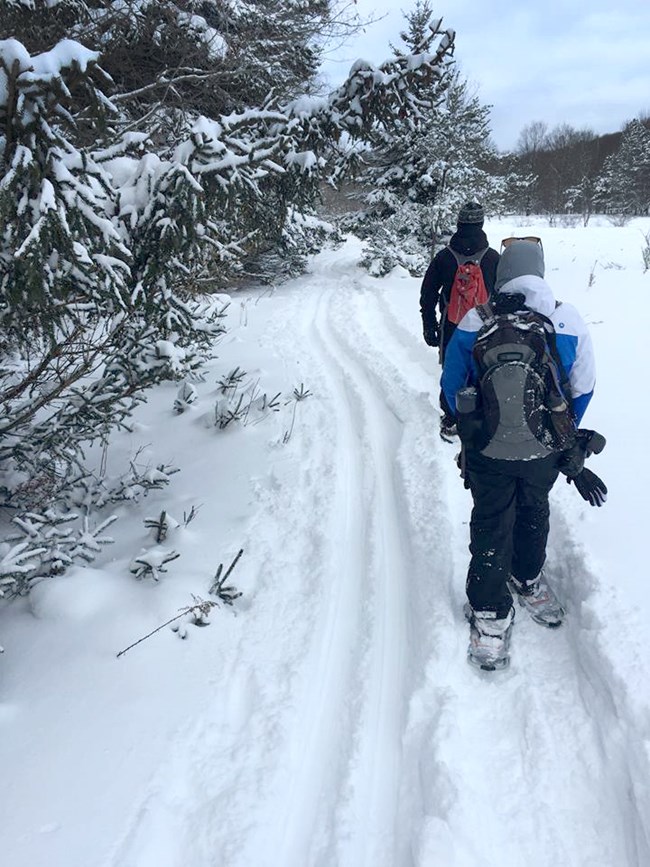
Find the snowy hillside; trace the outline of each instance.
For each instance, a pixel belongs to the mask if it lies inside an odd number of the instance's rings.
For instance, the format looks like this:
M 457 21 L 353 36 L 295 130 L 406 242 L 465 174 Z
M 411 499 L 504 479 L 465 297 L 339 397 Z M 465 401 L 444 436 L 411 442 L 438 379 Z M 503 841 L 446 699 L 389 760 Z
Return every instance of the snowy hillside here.
M 357 267 L 362 248 L 356 240 L 315 257 L 309 274 L 276 289 L 235 295 L 227 335 L 194 403 L 180 416 L 172 411 L 179 385 L 159 386 L 138 413 L 134 432 L 117 436 L 107 460 L 118 467 L 130 458 L 181 467 L 169 487 L 122 511 L 110 534 L 117 540 L 93 566 L 38 585 L 29 598 L 0 608 L 0 713 L 1 863 L 10 867 L 551 867 L 639 867 L 650 864 L 650 601 L 646 570 L 650 480 L 645 324 L 650 315 L 650 272 L 643 273 L 642 250 L 650 219 L 615 228 L 605 219 L 569 229 L 522 219 L 485 224 L 492 245 L 508 234 L 539 234 L 543 238 L 548 281 L 558 297 L 575 303 L 592 329 L 598 368 L 597 391 L 583 423 L 608 437 L 607 449 L 589 464 L 608 483 L 610 499 L 602 509 L 592 509 L 560 478 L 553 492 L 548 570 L 569 612 L 562 630 L 548 631 L 518 616 L 509 670 L 485 675 L 466 665 L 467 627 L 462 616 L 471 500 L 454 467 L 456 448 L 438 438 L 438 360 L 420 337 L 419 281 L 398 270 L 378 281 Z M 213 425 L 220 380 L 238 365 L 270 398 L 280 392 L 277 412 L 220 430 Z M 167 626 L 117 659 L 115 654 L 208 594 L 219 562 L 228 565 L 241 547 L 244 552 L 228 581 L 243 593 L 233 606 L 213 609 L 207 629 L 180 620 L 180 635 Z M 179 552 L 158 583 L 129 574 L 134 556 Z M 159 547 L 142 521 L 164 509 L 180 523 Z M 182 526 L 193 505 L 197 518 Z

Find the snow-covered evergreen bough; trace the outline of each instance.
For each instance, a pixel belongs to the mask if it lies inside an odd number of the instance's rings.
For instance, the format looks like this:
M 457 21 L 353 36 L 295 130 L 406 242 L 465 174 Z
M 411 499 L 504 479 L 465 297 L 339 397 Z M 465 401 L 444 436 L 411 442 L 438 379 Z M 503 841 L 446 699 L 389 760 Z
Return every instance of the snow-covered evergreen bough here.
M 223 289 L 272 238 L 279 250 L 294 237 L 308 238 L 309 214 L 323 176 L 342 176 L 351 156 L 337 143 L 367 137 L 380 121 L 389 126 L 393 117 L 419 113 L 444 70 L 454 37 L 436 22 L 413 54 L 398 57 L 379 67 L 357 63 L 346 82 L 327 98 L 265 96 L 257 107 L 240 107 L 215 117 L 165 102 L 159 91 L 178 95 L 192 77 L 211 73 L 177 67 L 174 74 L 157 70 L 134 90 L 118 92 L 116 80 L 104 70 L 102 50 L 142 38 L 136 23 L 164 8 L 179 25 L 191 6 L 233 11 L 229 4 L 130 4 L 136 35 L 124 30 L 124 4 L 25 3 L 3 0 L 0 9 L 19 10 L 23 24 L 48 22 L 34 31 L 42 41 L 61 30 L 62 19 L 93 48 L 66 37 L 38 53 L 16 38 L 0 39 L 0 349 L 0 504 L 11 529 L 0 553 L 0 592 L 25 592 L 35 578 L 60 573 L 74 558 L 88 562 L 105 541 L 111 501 L 166 482 L 170 468 L 111 481 L 85 463 L 84 446 L 108 442 L 111 431 L 124 424 L 148 387 L 165 378 L 185 378 L 198 370 L 223 330 Z M 211 41 L 203 61 L 228 58 L 228 44 L 214 28 L 197 26 L 195 40 Z

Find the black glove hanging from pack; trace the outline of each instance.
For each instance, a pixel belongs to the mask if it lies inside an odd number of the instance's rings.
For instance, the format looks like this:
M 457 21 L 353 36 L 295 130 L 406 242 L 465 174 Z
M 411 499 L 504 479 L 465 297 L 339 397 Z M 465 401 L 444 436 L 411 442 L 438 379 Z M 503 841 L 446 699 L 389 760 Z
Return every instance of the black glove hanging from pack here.
M 561 453 L 560 459 L 558 465 L 560 472 L 567 476 L 569 480 L 574 478 L 582 472 L 586 456 L 586 452 L 581 441 L 578 439 L 572 446 Z
M 575 436 L 575 442 L 571 447 L 562 452 L 558 465 L 560 471 L 570 479 L 574 478 L 582 472 L 585 459 L 593 454 L 599 454 L 604 449 L 606 442 L 605 438 L 597 432 L 589 429 L 577 429 Z
M 585 458 L 595 454 L 599 454 L 604 449 L 606 442 L 605 438 L 597 432 L 589 429 L 578 429 L 576 433 L 576 441 L 574 445 L 562 453 L 559 464 L 560 471 L 566 475 L 568 483 L 573 482 L 580 495 L 591 505 L 599 507 L 603 505 L 607 498 L 608 489 L 605 484 L 595 473 L 584 467 Z
M 592 506 L 601 507 L 607 499 L 608 490 L 604 482 L 594 473 L 587 468 L 583 468 L 579 474 L 573 477 L 567 477 L 567 483 L 573 482 L 581 496 Z
M 593 454 L 600 454 L 603 450 L 606 444 L 606 440 L 603 435 L 593 430 L 587 429 L 578 429 L 576 433 L 579 440 L 582 442 L 586 457 L 589 457 Z

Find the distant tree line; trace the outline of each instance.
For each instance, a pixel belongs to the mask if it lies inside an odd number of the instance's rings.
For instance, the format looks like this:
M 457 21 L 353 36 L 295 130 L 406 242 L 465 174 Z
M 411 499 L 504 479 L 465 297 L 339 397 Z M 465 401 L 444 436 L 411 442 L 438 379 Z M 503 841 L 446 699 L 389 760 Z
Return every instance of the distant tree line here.
M 650 208 L 650 118 L 641 116 L 626 123 L 621 132 L 598 136 L 589 129 L 578 130 L 565 123 L 551 129 L 541 121 L 530 123 L 521 132 L 515 152 L 506 158 L 515 173 L 528 175 L 532 182 L 522 187 L 511 203 L 515 210 L 528 214 L 534 213 L 551 215 L 573 213 L 581 214 L 585 225 L 593 211 L 626 217 L 649 214 Z

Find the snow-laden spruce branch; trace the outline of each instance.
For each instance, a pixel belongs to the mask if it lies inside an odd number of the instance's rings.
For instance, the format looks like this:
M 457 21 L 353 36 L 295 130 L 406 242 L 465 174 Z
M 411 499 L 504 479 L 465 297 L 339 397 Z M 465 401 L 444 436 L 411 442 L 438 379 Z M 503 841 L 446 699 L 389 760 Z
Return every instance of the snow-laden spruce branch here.
M 19 515 L 53 508 L 48 527 L 80 500 L 85 506 L 80 522 L 112 501 L 107 480 L 86 468 L 84 445 L 97 440 L 107 444 L 114 429 L 124 426 L 148 387 L 165 378 L 190 381 L 214 350 L 214 342 L 223 333 L 224 297 L 201 295 L 261 266 L 259 257 L 277 255 L 272 267 L 293 267 L 322 228 L 305 216 L 315 201 L 322 177 L 344 173 L 351 157 L 338 145 L 343 139 L 362 142 L 379 126 L 389 128 L 397 116 L 421 113 L 430 101 L 453 49 L 453 33 L 434 21 L 416 50 L 378 66 L 356 63 L 347 81 L 328 97 L 297 96 L 301 68 L 307 82 L 314 72 L 316 53 L 294 51 L 300 62 L 286 81 L 279 74 L 258 100 L 233 98 L 228 110 L 210 116 L 198 110 L 209 69 L 202 31 L 172 29 L 167 36 L 179 50 L 177 60 L 143 82 L 139 68 L 119 69 L 114 60 L 124 51 L 128 18 L 105 16 L 79 3 L 78 33 L 90 18 L 99 29 L 87 31 L 90 47 L 65 37 L 46 50 L 32 52 L 17 38 L 0 41 L 0 401 L 0 503 Z M 26 43 L 57 31 L 57 11 L 38 2 L 22 11 Z M 193 98 L 190 110 L 171 109 L 156 99 L 159 86 Z M 144 51 L 148 23 L 134 6 L 133 36 Z M 286 13 L 279 5 L 273 9 L 279 25 Z M 179 400 L 183 408 L 191 398 L 187 389 Z M 107 516 L 99 514 L 91 526 L 100 527 Z M 150 5 L 147 14 L 156 19 L 160 9 Z M 20 549 L 15 574 L 23 575 Z M 155 125 L 137 126 L 146 117 Z M 261 43 L 251 44 L 252 57 Z

